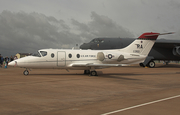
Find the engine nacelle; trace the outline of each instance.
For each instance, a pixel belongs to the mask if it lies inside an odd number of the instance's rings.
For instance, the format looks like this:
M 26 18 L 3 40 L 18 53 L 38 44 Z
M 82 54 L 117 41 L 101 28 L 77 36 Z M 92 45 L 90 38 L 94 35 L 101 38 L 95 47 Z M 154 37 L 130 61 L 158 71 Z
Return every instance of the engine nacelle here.
M 123 60 L 124 60 L 124 56 L 120 54 L 116 53 L 108 52 L 98 52 L 97 55 L 97 59 L 101 61 L 119 61 L 119 62 Z
M 178 56 L 180 57 L 180 46 L 175 46 L 177 47 L 173 48 L 173 55 Z

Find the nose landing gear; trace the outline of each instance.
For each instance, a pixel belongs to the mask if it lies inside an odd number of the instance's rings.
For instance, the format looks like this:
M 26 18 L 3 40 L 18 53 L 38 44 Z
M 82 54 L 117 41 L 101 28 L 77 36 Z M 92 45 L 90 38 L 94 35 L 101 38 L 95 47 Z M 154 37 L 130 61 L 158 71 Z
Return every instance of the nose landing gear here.
M 26 76 L 29 75 L 29 71 L 27 69 L 22 73 Z

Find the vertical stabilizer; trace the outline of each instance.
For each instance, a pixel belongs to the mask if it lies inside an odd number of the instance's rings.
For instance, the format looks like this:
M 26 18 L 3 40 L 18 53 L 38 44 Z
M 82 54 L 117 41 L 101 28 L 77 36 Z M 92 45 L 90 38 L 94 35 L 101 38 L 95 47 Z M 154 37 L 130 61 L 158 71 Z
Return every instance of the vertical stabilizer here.
M 156 40 L 159 35 L 171 34 L 173 33 L 162 33 L 164 34 L 149 32 L 151 33 L 144 33 L 138 38 L 128 46 L 122 49 L 124 52 L 129 53 L 141 55 L 143 55 L 147 56 L 152 48 Z

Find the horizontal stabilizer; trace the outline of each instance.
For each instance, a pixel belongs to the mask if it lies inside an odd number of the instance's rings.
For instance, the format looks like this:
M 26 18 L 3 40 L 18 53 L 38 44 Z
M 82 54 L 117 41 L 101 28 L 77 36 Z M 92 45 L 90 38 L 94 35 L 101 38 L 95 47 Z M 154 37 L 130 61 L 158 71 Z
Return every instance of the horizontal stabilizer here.
M 149 33 L 145 33 L 141 35 L 138 39 L 151 40 L 156 40 L 159 35 L 173 34 L 175 32 L 162 33 L 155 33 L 151 32 Z
M 170 34 L 174 34 L 176 32 L 170 32 L 166 33 L 161 33 L 157 34 L 145 35 L 146 36 L 150 36 L 163 35 Z

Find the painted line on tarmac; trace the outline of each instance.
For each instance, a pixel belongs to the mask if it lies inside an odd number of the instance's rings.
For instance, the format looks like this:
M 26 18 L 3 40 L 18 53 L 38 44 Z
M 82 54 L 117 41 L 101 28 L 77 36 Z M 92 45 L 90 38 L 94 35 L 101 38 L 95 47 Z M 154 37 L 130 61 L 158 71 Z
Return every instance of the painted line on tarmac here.
M 156 103 L 168 100 L 180 97 L 180 95 L 175 96 L 171 97 L 170 97 L 158 100 L 150 102 L 149 102 L 142 104 L 133 106 L 126 108 L 114 111 L 102 114 L 100 115 L 108 115 L 120 112 L 125 111 L 131 109 L 140 107 L 148 105 L 155 103 Z

